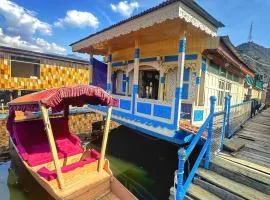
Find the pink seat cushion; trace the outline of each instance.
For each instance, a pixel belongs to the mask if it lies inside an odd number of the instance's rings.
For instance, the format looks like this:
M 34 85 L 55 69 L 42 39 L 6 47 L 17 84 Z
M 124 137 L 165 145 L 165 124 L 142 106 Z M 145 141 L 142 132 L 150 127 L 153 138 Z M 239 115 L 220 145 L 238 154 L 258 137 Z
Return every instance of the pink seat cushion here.
M 32 145 L 31 147 L 27 148 L 29 153 L 28 152 L 28 157 L 27 161 L 30 166 L 35 166 L 49 162 L 53 160 L 49 145 L 50 144 L 40 144 L 36 145 Z M 83 152 L 83 149 L 79 146 L 73 144 L 68 138 L 63 138 L 65 139 L 60 139 L 56 140 L 56 146 L 58 154 L 58 158 L 62 158 L 78 154 Z
M 73 170 L 77 168 L 82 167 L 87 164 L 94 162 L 99 159 L 99 153 L 97 151 L 93 150 L 92 149 L 90 153 L 91 157 L 84 159 L 79 161 L 62 167 L 61 169 L 62 173 L 65 173 Z M 41 167 L 37 172 L 39 175 L 49 181 L 56 179 L 57 175 L 55 170 L 50 170 L 45 167 Z
M 18 150 L 23 159 L 31 166 L 35 166 L 49 162 L 53 160 L 49 145 L 49 144 L 45 130 L 44 124 L 42 120 L 35 120 L 31 121 L 16 122 L 14 128 L 18 139 L 17 143 Z M 54 118 L 50 119 L 54 136 L 58 154 L 58 158 L 63 158 L 69 156 L 75 155 L 83 152 L 83 149 L 80 144 L 80 140 L 77 136 L 70 133 L 68 126 L 68 120 L 64 118 Z

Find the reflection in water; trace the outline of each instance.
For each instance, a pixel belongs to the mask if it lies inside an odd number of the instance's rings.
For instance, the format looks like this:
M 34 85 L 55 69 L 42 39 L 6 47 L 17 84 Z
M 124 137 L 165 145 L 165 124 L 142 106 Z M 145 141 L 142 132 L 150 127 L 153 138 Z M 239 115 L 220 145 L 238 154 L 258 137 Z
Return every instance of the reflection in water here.
M 177 167 L 177 151 L 178 147 L 168 143 L 143 136 L 136 133 L 130 129 L 121 126 L 110 133 L 106 155 L 110 162 L 110 166 L 116 178 L 121 182 L 134 194 L 141 200 L 163 200 L 168 199 L 169 193 L 169 189 L 173 184 L 173 176 L 174 172 Z M 12 161 L 0 164 L 0 200 L 9 200 L 49 200 L 51 198 L 43 188 L 38 184 L 27 170 L 23 167 L 21 162 L 18 158 L 13 156 Z M 99 149 L 101 142 L 100 140 L 91 144 L 91 147 Z

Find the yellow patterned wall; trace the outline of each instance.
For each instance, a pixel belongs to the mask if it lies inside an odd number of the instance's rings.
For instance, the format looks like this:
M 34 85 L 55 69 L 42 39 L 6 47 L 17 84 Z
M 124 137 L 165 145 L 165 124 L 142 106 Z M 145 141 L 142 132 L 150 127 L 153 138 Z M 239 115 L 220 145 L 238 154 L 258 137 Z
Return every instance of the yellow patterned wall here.
M 76 64 L 76 66 L 72 66 L 72 64 L 67 62 L 61 62 L 61 65 L 48 64 L 44 64 L 45 62 L 49 64 L 48 60 L 41 59 L 40 72 L 40 79 L 30 78 L 11 77 L 11 73 L 10 60 L 7 58 L 0 58 L 0 89 L 29 90 L 39 90 L 51 88 L 53 87 L 68 86 L 80 84 L 89 84 L 89 66 L 81 64 Z

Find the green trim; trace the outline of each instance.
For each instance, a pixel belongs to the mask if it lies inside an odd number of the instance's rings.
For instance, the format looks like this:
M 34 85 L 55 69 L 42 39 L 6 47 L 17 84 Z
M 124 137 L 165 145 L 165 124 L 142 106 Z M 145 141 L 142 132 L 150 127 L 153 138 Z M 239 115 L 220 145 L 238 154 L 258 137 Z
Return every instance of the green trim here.
M 256 88 L 262 90 L 263 90 L 263 81 L 257 80 L 256 79 L 255 86 Z
M 254 84 L 254 79 L 248 75 L 247 75 L 245 79 L 246 84 L 250 86 L 253 86 Z

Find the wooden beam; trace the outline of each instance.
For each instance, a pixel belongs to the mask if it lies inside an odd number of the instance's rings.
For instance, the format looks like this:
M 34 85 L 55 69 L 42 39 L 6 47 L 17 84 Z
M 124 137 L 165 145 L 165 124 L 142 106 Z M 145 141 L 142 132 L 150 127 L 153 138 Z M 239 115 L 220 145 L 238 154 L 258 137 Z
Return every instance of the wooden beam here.
M 104 132 L 102 144 L 100 157 L 99 162 L 98 171 L 101 172 L 103 168 L 104 163 L 105 155 L 107 144 L 108 137 L 110 126 L 111 116 L 112 110 L 112 106 L 109 106 L 108 108 L 106 120 Z
M 42 105 L 40 105 L 41 110 L 44 123 L 48 139 L 50 147 L 51 152 L 52 154 L 55 167 L 57 175 L 57 179 L 59 183 L 60 189 L 63 189 L 64 187 L 64 182 L 61 169 L 60 163 L 58 157 L 57 151 L 53 134 L 49 118 L 48 109 L 46 108 Z

